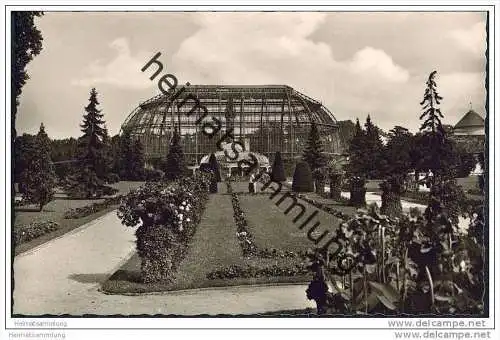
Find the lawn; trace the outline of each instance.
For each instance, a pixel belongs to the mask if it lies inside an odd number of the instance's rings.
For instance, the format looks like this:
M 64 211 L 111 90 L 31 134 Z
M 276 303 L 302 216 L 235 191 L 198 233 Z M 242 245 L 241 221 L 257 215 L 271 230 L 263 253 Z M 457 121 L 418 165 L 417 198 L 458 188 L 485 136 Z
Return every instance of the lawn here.
M 240 198 L 241 205 L 246 214 L 250 230 L 254 237 L 257 244 L 263 248 L 274 248 L 291 251 L 304 251 L 315 246 L 314 243 L 307 238 L 307 231 L 313 226 L 315 222 L 320 222 L 320 226 L 315 230 L 321 234 L 325 230 L 336 230 L 340 222 L 340 220 L 330 214 L 326 213 L 303 201 L 298 201 L 306 208 L 304 214 L 295 224 L 293 220 L 298 213 L 299 209 L 295 208 L 286 215 L 285 210 L 292 204 L 292 200 L 288 197 L 278 207 L 276 203 L 282 195 L 276 196 L 273 200 L 269 199 L 267 195 L 249 196 L 251 195 L 241 195 Z M 302 230 L 298 228 L 315 210 L 318 210 L 318 215 Z M 327 235 L 322 242 L 326 242 L 329 238 Z
M 80 200 L 68 199 L 64 194 L 56 193 L 56 198 L 47 204 L 40 213 L 35 205 L 24 206 L 15 208 L 16 214 L 14 228 L 20 228 L 31 223 L 52 221 L 58 223 L 60 227 L 56 230 L 25 243 L 21 244 L 16 247 L 15 253 L 18 254 L 31 249 L 52 239 L 60 236 L 111 211 L 117 208 L 114 206 L 91 215 L 78 219 L 64 219 L 64 214 L 67 210 L 85 206 L 93 203 L 105 201 L 101 199 L 88 200 L 84 199 Z M 143 182 L 130 182 L 124 181 L 111 185 L 119 190 L 118 194 L 126 193 L 130 190 L 139 187 Z
M 187 256 L 182 261 L 176 274 L 176 278 L 173 282 L 146 284 L 142 283 L 140 277 L 140 258 L 136 254 L 118 270 L 101 287 L 102 291 L 112 294 L 135 294 L 185 289 L 252 284 L 287 283 L 308 282 L 311 275 L 281 276 L 265 276 L 242 278 L 208 279 L 206 274 L 234 265 L 243 267 L 250 266 L 257 268 L 268 268 L 275 265 L 284 267 L 293 266 L 303 261 L 300 257 L 286 258 L 268 258 L 256 257 L 244 258 L 236 234 L 237 230 L 233 215 L 231 196 L 220 190 L 219 194 L 211 195 L 203 217 L 190 245 Z M 282 207 L 276 207 L 266 194 L 253 195 L 239 194 L 241 206 L 245 213 L 248 222 L 248 226 L 256 244 L 261 249 L 276 249 L 297 252 L 304 251 L 315 245 L 306 237 L 307 230 L 301 230 L 293 222 L 292 214 L 285 215 L 283 211 L 287 208 L 284 201 Z M 325 229 L 332 230 L 338 226 L 340 220 L 320 210 L 314 221 L 320 221 L 322 225 L 317 229 L 320 233 Z M 233 191 L 244 193 L 247 188 L 247 183 L 233 183 Z M 306 219 L 316 208 L 303 201 L 299 201 L 306 207 L 306 212 L 302 219 Z M 323 243 L 329 239 L 327 235 Z

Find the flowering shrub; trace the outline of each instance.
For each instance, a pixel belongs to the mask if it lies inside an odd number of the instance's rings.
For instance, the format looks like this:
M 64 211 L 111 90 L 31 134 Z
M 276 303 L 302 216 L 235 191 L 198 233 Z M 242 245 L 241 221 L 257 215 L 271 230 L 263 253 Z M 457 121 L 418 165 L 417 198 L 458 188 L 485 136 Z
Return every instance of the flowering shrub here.
M 120 203 L 123 195 L 118 195 L 118 196 L 106 199 L 103 202 L 95 203 L 81 207 L 76 208 L 67 210 L 64 214 L 64 219 L 77 219 L 85 217 L 103 210 L 108 208 L 111 206 L 116 205 Z
M 118 216 L 124 225 L 132 227 L 142 223 L 136 231 L 138 253 L 141 259 L 141 271 L 144 282 L 171 281 L 177 265 L 186 254 L 188 243 L 195 231 L 196 227 L 200 220 L 208 198 L 208 191 L 210 179 L 206 174 L 201 173 L 191 177 L 185 177 L 169 182 L 149 182 L 128 194 L 124 197 L 118 210 Z
M 55 222 L 51 221 L 44 222 L 35 222 L 30 224 L 17 227 L 13 229 L 13 235 L 15 244 L 18 245 L 32 240 L 55 230 L 59 229 L 59 224 Z

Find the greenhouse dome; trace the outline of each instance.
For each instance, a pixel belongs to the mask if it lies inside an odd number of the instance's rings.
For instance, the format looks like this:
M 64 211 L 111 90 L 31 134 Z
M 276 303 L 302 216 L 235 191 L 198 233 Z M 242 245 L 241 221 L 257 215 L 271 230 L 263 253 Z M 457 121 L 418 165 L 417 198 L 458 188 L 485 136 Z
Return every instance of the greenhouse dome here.
M 168 150 L 169 141 L 176 126 L 180 127 L 181 140 L 187 161 L 192 165 L 199 164 L 202 157 L 218 150 L 217 143 L 228 129 L 232 129 L 235 140 L 239 140 L 245 147 L 245 151 L 254 151 L 270 158 L 276 151 L 280 151 L 284 160 L 293 159 L 300 156 L 307 141 L 312 121 L 317 125 L 326 153 L 337 154 L 342 152 L 337 120 L 329 110 L 319 102 L 285 85 L 240 86 L 214 85 L 192 85 L 186 88 L 181 96 L 171 95 L 158 95 L 140 104 L 127 118 L 122 126 L 122 132 L 126 129 L 134 136 L 141 140 L 148 160 L 163 158 Z M 202 123 L 197 123 L 198 115 L 189 113 L 196 105 L 194 100 L 184 100 L 188 95 L 196 99 L 199 106 L 203 105 L 210 117 L 215 117 L 221 122 L 222 128 L 211 138 L 202 132 Z

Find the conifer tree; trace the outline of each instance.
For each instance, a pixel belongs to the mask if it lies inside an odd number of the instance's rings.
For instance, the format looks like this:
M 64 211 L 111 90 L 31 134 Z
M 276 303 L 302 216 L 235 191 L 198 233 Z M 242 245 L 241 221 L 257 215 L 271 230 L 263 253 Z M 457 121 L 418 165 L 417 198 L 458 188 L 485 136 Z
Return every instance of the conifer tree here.
M 312 172 L 326 165 L 327 159 L 324 153 L 324 150 L 317 126 L 314 122 L 312 122 L 310 131 L 307 143 L 303 153 L 303 160 L 308 163 Z
M 139 180 L 143 178 L 144 174 L 145 161 L 145 157 L 144 148 L 142 142 L 137 138 L 133 145 L 132 159 L 131 166 L 131 173 L 133 180 Z
M 26 167 L 21 175 L 21 181 L 26 189 L 25 194 L 28 200 L 39 205 L 40 212 L 46 204 L 51 201 L 54 193 L 53 191 L 55 184 L 55 174 L 50 156 L 51 150 L 51 142 L 45 131 L 43 123 L 42 122 L 34 143 L 29 149 L 25 150 L 28 154 Z
M 222 179 L 221 177 L 219 164 L 216 157 L 214 153 L 212 153 L 209 158 L 209 161 L 210 167 L 214 173 L 214 175 L 216 182 L 220 182 Z
M 94 87 L 90 93 L 89 103 L 85 108 L 86 113 L 83 117 L 83 122 L 80 126 L 83 134 L 78 141 L 78 148 L 77 165 L 75 170 L 76 174 L 70 178 L 68 190 L 71 196 L 91 198 L 108 192 L 112 189 L 104 185 L 107 176 L 106 169 L 107 158 L 106 154 L 105 141 L 107 132 L 104 126 L 103 113 L 96 107 L 100 104 L 97 99 L 97 92 Z
M 97 174 L 99 178 L 104 178 L 102 179 L 108 180 L 109 177 L 113 170 L 113 158 L 111 144 L 111 140 L 109 136 L 108 131 L 104 124 L 104 133 L 102 138 L 103 146 L 102 156 L 101 163 L 97 170 Z
M 130 165 L 132 161 L 133 157 L 133 144 L 131 135 L 129 130 L 125 129 L 119 138 L 119 175 L 121 179 L 126 180 L 130 180 L 131 175 L 130 174 Z
M 449 179 L 453 178 L 456 167 L 456 163 L 459 162 L 459 157 L 452 141 L 448 136 L 441 122 L 443 115 L 439 107 L 442 98 L 437 91 L 437 86 L 435 79 L 437 71 L 431 72 L 427 81 L 423 100 L 420 104 L 422 107 L 423 112 L 420 117 L 423 122 L 420 128 L 420 135 L 417 147 L 421 150 L 420 155 L 422 156 L 419 160 L 418 168 L 427 171 L 431 171 L 433 175 L 430 179 L 433 184 L 441 179 Z
M 422 157 L 419 168 L 425 171 L 432 171 L 432 176 L 426 180 L 431 186 L 429 204 L 425 214 L 426 218 L 430 221 L 437 217 L 444 209 L 454 225 L 458 224 L 458 217 L 462 208 L 460 207 L 465 201 L 465 195 L 460 186 L 456 184 L 455 175 L 457 165 L 460 161 L 459 153 L 453 142 L 449 137 L 440 120 L 444 117 L 439 107 L 440 103 L 443 98 L 437 93 L 437 85 L 435 79 L 437 71 L 431 72 L 427 81 L 423 100 L 420 104 L 422 107 L 423 112 L 420 117 L 423 122 L 420 128 L 420 134 L 419 143 L 415 147 L 423 150 Z
M 385 166 L 382 161 L 383 159 L 383 144 L 379 134 L 379 130 L 377 126 L 374 125 L 371 119 L 370 115 L 368 115 L 366 120 L 365 127 L 365 137 L 363 145 L 364 162 L 366 171 L 366 175 L 370 178 L 379 178 L 383 176 Z
M 356 119 L 354 134 L 350 142 L 349 147 L 349 158 L 348 171 L 351 176 L 364 177 L 366 176 L 365 155 L 364 147 L 365 139 L 365 134 L 360 124 L 359 119 Z
M 184 155 L 181 144 L 181 137 L 178 131 L 177 127 L 175 127 L 173 135 L 170 142 L 169 148 L 164 167 L 165 177 L 168 180 L 172 180 L 180 178 L 184 176 L 187 172 L 187 168 Z

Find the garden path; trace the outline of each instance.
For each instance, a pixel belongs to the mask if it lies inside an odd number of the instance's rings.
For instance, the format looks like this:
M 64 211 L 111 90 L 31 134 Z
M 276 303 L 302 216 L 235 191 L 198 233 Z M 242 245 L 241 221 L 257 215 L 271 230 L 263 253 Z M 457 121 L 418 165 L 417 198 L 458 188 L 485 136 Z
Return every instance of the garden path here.
M 63 236 L 15 257 L 14 264 L 15 287 L 13 297 L 14 301 L 13 314 L 34 315 L 78 315 L 89 314 L 100 315 L 175 314 L 179 315 L 216 314 L 251 314 L 269 311 L 300 309 L 314 306 L 313 302 L 306 299 L 305 293 L 306 285 L 252 286 L 214 288 L 179 291 L 156 295 L 126 296 L 104 294 L 98 290 L 100 283 L 104 282 L 134 251 L 135 245 L 134 228 L 124 227 L 113 211 Z M 212 195 L 211 200 L 216 199 L 218 195 Z

